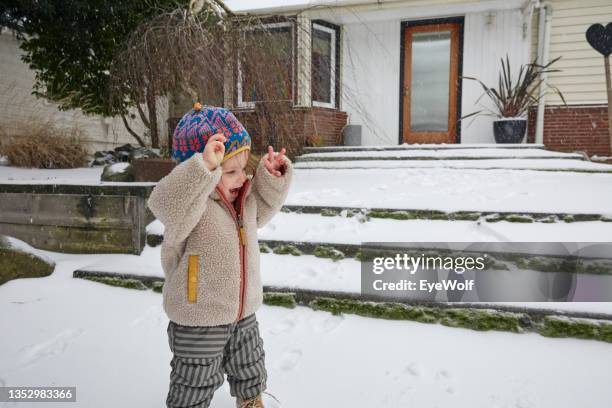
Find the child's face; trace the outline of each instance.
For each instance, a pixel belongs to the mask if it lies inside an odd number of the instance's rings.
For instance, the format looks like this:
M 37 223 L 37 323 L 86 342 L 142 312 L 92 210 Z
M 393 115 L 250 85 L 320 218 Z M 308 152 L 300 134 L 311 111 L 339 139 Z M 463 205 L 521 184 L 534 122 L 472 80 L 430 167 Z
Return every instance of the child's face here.
M 249 153 L 248 151 L 243 151 L 225 161 L 222 165 L 222 175 L 218 185 L 217 185 L 228 200 L 233 203 L 237 197 L 240 189 L 247 179 L 245 169 L 248 161 Z

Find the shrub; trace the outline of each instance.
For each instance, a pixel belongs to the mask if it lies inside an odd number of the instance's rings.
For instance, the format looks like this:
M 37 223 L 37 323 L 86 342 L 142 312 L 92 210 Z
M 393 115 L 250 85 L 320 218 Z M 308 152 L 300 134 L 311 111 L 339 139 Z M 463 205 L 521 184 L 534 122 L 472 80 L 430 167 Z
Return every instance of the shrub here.
M 33 122 L 20 125 L 19 130 L 11 132 L 3 132 L 4 139 L 0 147 L 0 155 L 7 156 L 10 165 L 20 167 L 28 167 L 54 169 L 83 167 L 87 162 L 87 152 L 81 143 L 81 131 L 76 128 L 69 130 L 59 129 L 51 123 L 39 122 Z

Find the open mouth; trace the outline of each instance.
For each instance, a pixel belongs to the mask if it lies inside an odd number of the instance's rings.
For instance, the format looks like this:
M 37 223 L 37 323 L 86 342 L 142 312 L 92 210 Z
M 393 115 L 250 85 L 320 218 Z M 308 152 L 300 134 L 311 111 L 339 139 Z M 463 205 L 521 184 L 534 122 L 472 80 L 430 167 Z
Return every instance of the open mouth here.
M 231 195 L 237 195 L 240 189 L 241 188 L 232 188 L 234 189 L 230 189 L 229 191 Z

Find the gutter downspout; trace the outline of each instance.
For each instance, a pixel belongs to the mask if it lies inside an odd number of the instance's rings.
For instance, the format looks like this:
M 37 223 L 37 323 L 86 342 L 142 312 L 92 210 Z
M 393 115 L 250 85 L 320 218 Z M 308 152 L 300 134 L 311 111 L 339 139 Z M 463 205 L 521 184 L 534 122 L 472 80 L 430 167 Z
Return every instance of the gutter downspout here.
M 546 65 L 549 61 L 549 51 L 550 35 L 552 19 L 552 6 L 547 2 L 542 2 L 538 0 L 538 1 L 535 7 L 539 9 L 538 42 L 538 46 L 537 63 L 540 65 Z M 539 144 L 543 144 L 544 117 L 545 107 L 545 87 L 544 85 L 547 79 L 547 73 L 542 73 L 542 84 L 539 90 L 539 99 L 537 111 L 536 124 L 535 143 Z

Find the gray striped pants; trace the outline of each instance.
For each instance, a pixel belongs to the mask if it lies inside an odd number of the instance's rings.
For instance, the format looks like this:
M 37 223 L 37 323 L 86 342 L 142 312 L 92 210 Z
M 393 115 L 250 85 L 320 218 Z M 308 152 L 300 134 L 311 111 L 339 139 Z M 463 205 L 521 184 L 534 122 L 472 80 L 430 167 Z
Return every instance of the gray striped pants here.
M 255 313 L 238 322 L 227 325 L 208 327 L 182 326 L 170 320 L 167 330 L 170 348 L 174 355 L 171 361 L 170 387 L 166 402 L 167 408 L 182 407 L 192 407 L 205 408 L 209 406 L 215 390 L 221 386 L 224 380 L 223 374 L 227 374 L 231 396 L 248 399 L 258 395 L 265 390 L 267 377 L 264 358 L 263 341 L 260 336 Z

